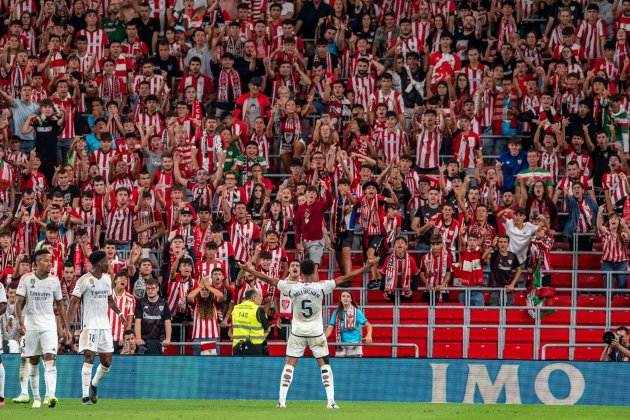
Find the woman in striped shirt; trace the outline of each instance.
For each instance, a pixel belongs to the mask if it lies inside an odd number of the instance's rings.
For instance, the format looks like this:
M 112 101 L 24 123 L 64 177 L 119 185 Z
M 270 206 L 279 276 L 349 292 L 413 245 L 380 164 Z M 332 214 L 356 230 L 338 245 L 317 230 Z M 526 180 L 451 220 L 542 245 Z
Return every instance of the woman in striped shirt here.
M 201 278 L 198 286 L 188 293 L 187 299 L 190 304 L 194 305 L 192 340 L 201 344 L 199 347 L 195 346 L 193 351 L 198 355 L 216 355 L 216 343 L 220 337 L 220 332 L 217 320 L 218 316 L 215 304 L 223 301 L 224 297 L 223 293 L 219 290 L 213 287 L 210 280 L 206 278 Z
M 607 276 L 610 275 L 617 280 L 617 287 L 623 289 L 627 287 L 628 271 L 628 258 L 627 254 L 628 242 L 630 238 L 630 232 L 624 220 L 620 219 L 615 213 L 609 212 L 610 216 L 607 224 L 604 223 L 604 206 L 601 206 L 597 217 L 597 226 L 599 234 L 603 244 L 602 265 L 602 269 L 605 273 L 605 282 Z M 614 286 L 613 282 L 610 286 Z

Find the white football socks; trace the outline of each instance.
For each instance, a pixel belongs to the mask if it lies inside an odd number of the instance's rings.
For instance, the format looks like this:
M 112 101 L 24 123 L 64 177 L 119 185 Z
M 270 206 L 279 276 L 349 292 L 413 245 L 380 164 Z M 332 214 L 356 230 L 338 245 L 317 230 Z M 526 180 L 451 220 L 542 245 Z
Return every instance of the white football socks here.
M 56 360 L 45 360 L 44 363 L 45 372 L 46 395 L 48 397 L 55 397 L 57 376 Z
M 326 394 L 328 403 L 332 403 L 335 401 L 334 394 L 334 386 L 333 375 L 331 367 L 327 364 L 320 367 L 322 381 Z
M 288 364 L 286 364 L 283 369 L 281 377 L 279 395 L 279 403 L 286 404 L 286 400 L 288 391 L 293 377 L 293 373 L 294 367 Z
M 1 361 L 0 363 L 0 398 L 4 398 L 5 376 L 5 372 L 4 365 Z
M 32 365 L 29 360 L 30 369 L 29 376 L 31 387 L 33 394 L 33 398 L 36 400 L 41 400 L 40 392 L 39 387 L 39 361 L 36 365 Z
M 21 395 L 28 395 L 29 393 L 28 387 L 31 365 L 28 358 L 20 358 L 19 374 L 20 392 Z
M 84 361 L 81 372 L 82 378 L 82 397 L 85 398 L 89 397 L 89 389 L 92 373 L 92 369 L 93 365 L 85 362 Z
M 91 382 L 94 387 L 98 386 L 98 385 L 104 376 L 108 373 L 110 367 L 106 367 L 102 364 L 98 364 L 100 365 L 98 366 L 95 374 L 94 377 Z

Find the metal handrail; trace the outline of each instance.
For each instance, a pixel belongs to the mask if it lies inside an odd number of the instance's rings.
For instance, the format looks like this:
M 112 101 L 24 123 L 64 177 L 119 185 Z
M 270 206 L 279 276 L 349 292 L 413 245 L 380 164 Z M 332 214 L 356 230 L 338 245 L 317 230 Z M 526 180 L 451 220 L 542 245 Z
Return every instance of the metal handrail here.
M 565 347 L 570 349 L 575 348 L 601 347 L 607 347 L 607 345 L 603 343 L 587 343 L 571 344 L 553 343 L 549 343 L 542 346 L 541 353 L 541 360 L 546 360 L 546 352 L 547 348 L 565 348 Z
M 329 342 L 328 341 L 327 346 L 350 347 L 380 347 L 403 348 L 414 348 L 414 358 L 419 358 L 419 348 L 417 344 L 411 343 L 351 343 Z M 200 342 L 189 342 L 183 341 L 181 342 L 171 342 L 166 346 L 191 346 L 200 345 Z M 286 346 L 288 342 L 282 342 L 273 341 L 267 342 L 267 346 Z M 232 342 L 226 342 L 217 342 L 216 345 L 222 347 L 232 346 Z

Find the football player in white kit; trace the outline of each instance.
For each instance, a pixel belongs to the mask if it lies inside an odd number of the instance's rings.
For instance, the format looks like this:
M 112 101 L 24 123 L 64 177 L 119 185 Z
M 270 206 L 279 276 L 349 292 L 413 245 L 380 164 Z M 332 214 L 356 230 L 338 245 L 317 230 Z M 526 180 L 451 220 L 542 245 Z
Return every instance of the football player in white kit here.
M 298 359 L 302 357 L 307 346 L 310 348 L 320 367 L 321 376 L 327 398 L 327 408 L 339 408 L 335 402 L 333 376 L 328 357 L 328 346 L 323 327 L 322 308 L 324 296 L 330 294 L 336 286 L 349 280 L 355 276 L 370 269 L 376 261 L 369 260 L 369 264 L 333 280 L 320 281 L 313 262 L 307 259 L 301 262 L 300 267 L 304 282 L 299 283 L 276 279 L 256 271 L 248 265 L 240 265 L 243 270 L 276 287 L 283 293 L 290 297 L 293 309 L 292 314 L 291 332 L 288 339 L 286 352 L 287 360 L 282 372 L 277 408 L 285 408 L 287 395 Z
M 60 319 L 59 329 L 63 332 L 65 341 L 69 342 L 71 338 L 69 331 L 65 329 L 65 309 L 63 303 L 60 283 L 58 278 L 50 275 L 52 256 L 49 251 L 41 249 L 34 253 L 35 271 L 22 276 L 18 285 L 17 292 L 16 312 L 18 319 L 19 327 L 18 332 L 25 337 L 25 344 L 22 356 L 30 358 L 30 382 L 34 398 L 32 408 L 40 408 L 42 404 L 39 389 L 39 366 L 40 356 L 44 357 L 44 370 L 46 389 L 44 404 L 51 408 L 55 407 L 58 401 L 55 396 L 57 375 L 56 364 L 56 356 L 59 342 L 57 332 L 57 319 L 55 315 L 54 307 L 55 305 Z
M 108 308 L 112 309 L 121 319 L 125 325 L 124 317 L 114 301 L 112 295 L 112 284 L 111 277 L 107 273 L 109 265 L 105 251 L 93 251 L 89 258 L 92 269 L 78 279 L 72 294 L 66 318 L 68 331 L 76 315 L 79 306 L 81 303 L 81 332 L 79 340 L 79 352 L 84 352 L 84 363 L 82 369 L 82 404 L 87 405 L 95 404 L 97 400 L 97 387 L 110 368 L 114 351 L 111 325 L 108 316 Z M 100 363 L 92 379 L 92 370 L 95 356 L 98 352 Z

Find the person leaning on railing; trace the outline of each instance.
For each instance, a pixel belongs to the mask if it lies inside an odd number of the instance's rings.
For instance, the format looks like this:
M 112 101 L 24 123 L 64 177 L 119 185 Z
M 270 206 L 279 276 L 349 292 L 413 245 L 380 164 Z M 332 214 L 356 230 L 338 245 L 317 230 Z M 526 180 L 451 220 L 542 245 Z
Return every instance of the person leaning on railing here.
M 628 329 L 625 327 L 618 327 L 616 330 L 616 338 L 609 345 L 605 347 L 601 354 L 600 361 L 626 362 L 630 360 L 630 338 L 628 334 Z
M 256 288 L 245 291 L 244 301 L 234 307 L 231 314 L 232 322 L 231 332 L 233 349 L 233 355 L 244 356 L 261 356 L 266 354 L 265 342 L 269 326 L 269 322 L 261 305 L 263 296 Z
M 327 339 L 335 328 L 336 332 L 336 342 L 346 344 L 361 344 L 362 340 L 362 326 L 366 327 L 365 343 L 372 343 L 372 327 L 362 310 L 357 307 L 352 294 L 348 291 L 342 291 L 338 306 L 332 314 L 329 324 L 324 332 Z M 336 351 L 335 357 L 361 357 L 363 353 L 361 345 L 353 346 L 339 346 Z

